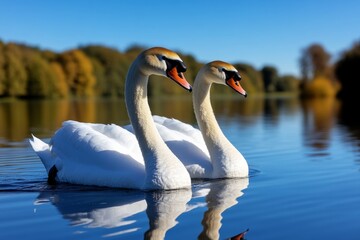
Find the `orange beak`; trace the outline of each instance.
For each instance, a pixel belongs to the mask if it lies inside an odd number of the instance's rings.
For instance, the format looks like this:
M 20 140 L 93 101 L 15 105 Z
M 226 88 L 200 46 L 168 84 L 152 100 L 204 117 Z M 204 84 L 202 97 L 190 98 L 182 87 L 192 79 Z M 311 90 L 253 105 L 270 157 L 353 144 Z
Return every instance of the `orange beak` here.
M 187 81 L 185 78 L 183 73 L 178 71 L 176 66 L 174 66 L 174 67 L 167 71 L 166 72 L 167 76 L 173 80 L 181 86 L 187 90 L 191 92 L 192 91 L 192 87 L 191 86 Z
M 247 93 L 246 92 L 242 87 L 240 84 L 240 81 L 236 81 L 233 77 L 226 80 L 226 84 L 236 91 L 237 92 L 244 96 L 245 97 L 247 97 Z

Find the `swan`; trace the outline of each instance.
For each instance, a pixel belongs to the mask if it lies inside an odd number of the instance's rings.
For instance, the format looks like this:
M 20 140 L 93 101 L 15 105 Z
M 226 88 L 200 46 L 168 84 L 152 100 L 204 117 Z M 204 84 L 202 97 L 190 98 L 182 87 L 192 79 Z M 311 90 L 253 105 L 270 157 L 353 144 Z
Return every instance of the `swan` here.
M 219 126 L 214 115 L 210 100 L 210 90 L 213 83 L 218 84 L 227 85 L 238 93 L 246 97 L 247 94 L 240 84 L 241 77 L 235 67 L 228 63 L 221 61 L 212 61 L 201 68 L 196 77 L 193 86 L 193 106 L 197 122 L 199 126 L 200 130 L 178 120 L 159 116 L 153 116 L 157 128 L 161 136 L 167 145 L 182 162 L 186 166 L 191 178 L 206 178 L 210 179 L 223 178 L 235 178 L 248 177 L 249 169 L 247 162 L 243 156 L 230 142 L 224 135 Z M 131 125 L 126 125 L 126 129 L 133 131 Z
M 187 90 L 191 91 L 191 86 L 187 81 L 182 73 L 186 71 L 186 67 L 180 57 L 175 52 L 159 47 L 155 47 L 143 51 L 133 62 L 128 72 L 125 85 L 125 99 L 128 115 L 135 134 L 133 134 L 121 127 L 113 124 L 112 125 L 85 123 L 74 121 L 65 121 L 60 129 L 55 132 L 48 145 L 34 136 L 30 141 L 31 146 L 40 158 L 48 173 L 48 182 L 52 183 L 56 181 L 78 184 L 147 190 L 154 189 L 161 189 L 165 190 L 172 189 L 189 188 L 191 184 L 191 179 L 185 167 L 166 145 L 159 134 L 152 119 L 151 112 L 148 104 L 147 91 L 148 80 L 150 75 L 160 75 L 171 79 Z

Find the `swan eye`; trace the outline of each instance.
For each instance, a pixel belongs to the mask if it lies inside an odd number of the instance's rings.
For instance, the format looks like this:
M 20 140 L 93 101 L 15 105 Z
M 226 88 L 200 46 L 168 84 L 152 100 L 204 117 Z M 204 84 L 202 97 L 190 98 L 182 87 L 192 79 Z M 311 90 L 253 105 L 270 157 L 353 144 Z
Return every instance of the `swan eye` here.
M 227 79 L 225 80 L 234 79 L 235 82 L 237 82 L 241 80 L 241 77 L 238 72 L 234 71 L 230 71 L 225 69 L 224 67 L 222 70 L 225 74 L 226 78 Z
M 175 66 L 176 68 L 179 73 L 184 72 L 186 72 L 187 68 L 185 64 L 182 61 L 178 60 L 170 59 L 164 56 L 162 56 L 162 58 L 166 63 L 168 71 L 169 70 L 174 68 Z

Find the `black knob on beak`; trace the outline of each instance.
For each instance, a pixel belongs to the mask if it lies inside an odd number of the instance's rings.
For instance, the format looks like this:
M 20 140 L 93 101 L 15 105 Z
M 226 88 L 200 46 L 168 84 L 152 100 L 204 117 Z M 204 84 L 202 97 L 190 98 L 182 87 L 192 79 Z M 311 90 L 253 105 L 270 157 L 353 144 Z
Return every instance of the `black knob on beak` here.
M 182 62 L 180 60 L 179 63 L 177 66 L 178 73 L 179 72 L 185 72 L 187 69 L 186 65 Z

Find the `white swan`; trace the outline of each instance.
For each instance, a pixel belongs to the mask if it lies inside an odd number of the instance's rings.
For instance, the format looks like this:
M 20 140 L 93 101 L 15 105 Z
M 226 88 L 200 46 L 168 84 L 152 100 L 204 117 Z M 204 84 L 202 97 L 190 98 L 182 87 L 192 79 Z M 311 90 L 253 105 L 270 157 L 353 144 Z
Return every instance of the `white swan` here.
M 228 63 L 220 61 L 213 61 L 203 66 L 197 75 L 193 87 L 193 107 L 200 130 L 175 119 L 170 119 L 163 117 L 155 116 L 153 117 L 160 135 L 169 147 L 179 159 L 183 162 L 192 178 L 224 178 L 247 177 L 249 173 L 248 163 L 243 156 L 229 141 L 224 135 L 219 126 L 214 115 L 210 100 L 210 88 L 213 83 L 227 85 L 239 93 L 245 96 L 247 95 L 245 91 L 240 84 L 241 77 L 235 67 Z M 131 126 L 129 125 L 124 127 L 132 132 Z
M 49 175 L 49 182 L 58 181 L 79 184 L 138 189 L 171 189 L 188 188 L 191 184 L 191 179 L 185 167 L 166 145 L 159 134 L 152 119 L 147 97 L 147 89 L 148 79 L 151 74 L 166 76 L 191 91 L 191 86 L 186 80 L 183 74 L 186 68 L 179 56 L 175 53 L 166 49 L 157 47 L 146 50 L 139 55 L 130 67 L 126 80 L 125 95 L 127 110 L 131 123 L 134 128 L 135 136 L 119 126 L 113 125 L 94 124 L 71 121 L 64 122 L 62 127 L 53 136 L 49 145 L 34 137 L 30 142 L 35 151 L 41 159 Z

